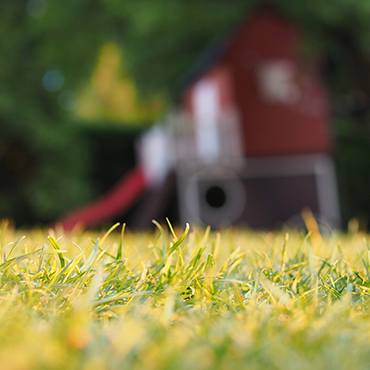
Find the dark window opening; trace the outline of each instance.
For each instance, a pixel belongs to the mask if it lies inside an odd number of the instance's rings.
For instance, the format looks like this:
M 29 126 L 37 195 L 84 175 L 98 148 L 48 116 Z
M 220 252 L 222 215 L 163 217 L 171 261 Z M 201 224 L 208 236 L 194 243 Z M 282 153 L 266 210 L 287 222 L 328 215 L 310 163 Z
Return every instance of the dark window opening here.
M 222 208 L 225 204 L 227 200 L 227 196 L 225 191 L 222 187 L 218 186 L 212 186 L 207 189 L 207 190 L 205 194 L 205 198 L 208 205 L 213 208 Z

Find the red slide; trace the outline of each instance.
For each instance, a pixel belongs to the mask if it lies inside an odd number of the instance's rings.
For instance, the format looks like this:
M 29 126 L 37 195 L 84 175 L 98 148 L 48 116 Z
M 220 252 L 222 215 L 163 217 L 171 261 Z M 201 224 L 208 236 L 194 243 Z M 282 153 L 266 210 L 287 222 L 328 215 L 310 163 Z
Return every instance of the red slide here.
M 65 231 L 71 231 L 75 225 L 88 226 L 96 226 L 115 217 L 116 217 L 128 210 L 135 202 L 143 194 L 147 187 L 143 171 L 141 167 L 137 167 L 124 175 L 114 187 L 108 192 L 96 200 L 78 208 L 61 217 L 56 223 L 62 225 Z

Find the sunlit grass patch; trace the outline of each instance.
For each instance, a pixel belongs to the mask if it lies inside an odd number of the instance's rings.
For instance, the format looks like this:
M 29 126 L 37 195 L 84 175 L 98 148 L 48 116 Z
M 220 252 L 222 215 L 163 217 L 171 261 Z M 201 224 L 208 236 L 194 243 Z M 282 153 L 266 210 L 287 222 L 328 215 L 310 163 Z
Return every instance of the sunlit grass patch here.
M 0 359 L 1 369 L 133 369 L 138 368 L 165 369 L 263 368 L 282 369 L 367 368 L 370 355 L 368 348 L 370 337 L 369 297 L 370 291 L 370 250 L 366 235 L 357 233 L 319 237 L 297 232 L 283 233 L 256 232 L 230 228 L 217 233 L 206 230 L 173 230 L 171 226 L 157 224 L 157 233 L 129 233 L 116 224 L 106 233 L 76 231 L 65 235 L 62 230 L 31 230 L 25 233 L 13 229 L 4 221 L 0 228 Z

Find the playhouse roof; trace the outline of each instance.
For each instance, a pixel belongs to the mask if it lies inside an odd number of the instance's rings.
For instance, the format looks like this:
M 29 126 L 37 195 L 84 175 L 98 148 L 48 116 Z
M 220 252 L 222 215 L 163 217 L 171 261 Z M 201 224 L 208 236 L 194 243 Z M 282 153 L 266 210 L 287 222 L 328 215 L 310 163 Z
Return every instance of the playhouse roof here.
M 213 66 L 217 64 L 224 55 L 229 49 L 234 39 L 245 25 L 250 22 L 253 18 L 262 13 L 267 13 L 290 22 L 292 21 L 278 9 L 271 5 L 263 5 L 255 8 L 251 13 L 247 14 L 243 20 L 220 36 L 215 38 L 200 55 L 193 65 L 180 81 L 180 91 L 183 91 L 191 84 Z

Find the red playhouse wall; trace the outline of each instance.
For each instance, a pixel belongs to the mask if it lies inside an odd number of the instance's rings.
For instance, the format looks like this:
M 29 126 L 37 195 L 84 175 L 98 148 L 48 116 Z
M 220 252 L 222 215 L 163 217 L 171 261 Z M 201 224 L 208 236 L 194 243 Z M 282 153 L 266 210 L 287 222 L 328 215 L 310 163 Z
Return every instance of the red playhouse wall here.
M 244 140 L 244 154 L 249 157 L 286 155 L 330 152 L 332 145 L 328 115 L 328 100 L 324 85 L 314 68 L 301 58 L 301 44 L 299 32 L 291 22 L 269 11 L 261 11 L 244 24 L 239 31 L 231 40 L 220 59 L 200 77 L 190 85 L 184 94 L 184 106 L 191 111 L 191 97 L 193 86 L 203 78 L 216 80 L 220 91 L 220 99 L 223 107 L 235 105 L 239 112 Z

